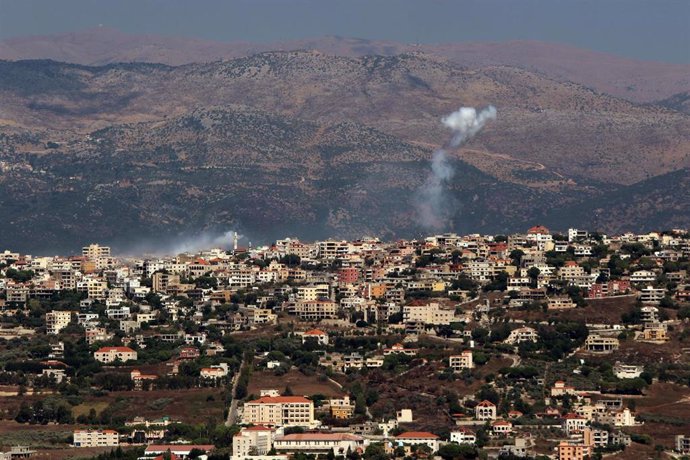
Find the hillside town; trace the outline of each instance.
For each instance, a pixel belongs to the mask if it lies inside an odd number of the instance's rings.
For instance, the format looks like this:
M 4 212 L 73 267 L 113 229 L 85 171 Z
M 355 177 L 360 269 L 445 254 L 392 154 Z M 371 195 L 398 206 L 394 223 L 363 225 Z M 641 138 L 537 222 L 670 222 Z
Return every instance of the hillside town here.
M 164 256 L 123 256 L 98 243 L 87 244 L 78 255 L 42 256 L 6 251 L 0 253 L 0 422 L 0 459 L 34 458 L 137 458 L 265 460 L 438 458 L 443 459 L 560 459 L 688 458 L 690 454 L 690 233 L 686 230 L 614 235 L 575 229 L 560 233 L 537 224 L 519 235 L 439 234 L 412 240 L 382 241 L 376 238 L 307 242 L 288 237 L 266 246 L 239 247 L 237 234 L 221 248 Z

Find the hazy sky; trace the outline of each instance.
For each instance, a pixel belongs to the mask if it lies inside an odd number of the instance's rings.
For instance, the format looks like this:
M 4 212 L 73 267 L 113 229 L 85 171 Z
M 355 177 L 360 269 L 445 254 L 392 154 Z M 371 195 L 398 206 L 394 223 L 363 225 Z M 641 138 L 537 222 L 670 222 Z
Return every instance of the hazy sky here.
M 564 43 L 641 59 L 690 63 L 690 0 L 368 0 L 0 0 L 0 39 L 21 36 L 72 31 L 104 25 L 128 32 L 188 36 L 225 41 L 270 41 L 332 35 L 424 43 L 529 39 Z

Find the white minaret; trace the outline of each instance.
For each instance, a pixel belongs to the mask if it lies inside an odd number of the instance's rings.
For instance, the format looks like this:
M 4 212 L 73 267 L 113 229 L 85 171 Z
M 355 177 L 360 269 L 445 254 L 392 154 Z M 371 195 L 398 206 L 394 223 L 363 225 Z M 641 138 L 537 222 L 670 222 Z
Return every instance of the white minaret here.
M 233 250 L 236 252 L 238 248 L 238 232 L 236 231 L 234 232 L 233 241 Z

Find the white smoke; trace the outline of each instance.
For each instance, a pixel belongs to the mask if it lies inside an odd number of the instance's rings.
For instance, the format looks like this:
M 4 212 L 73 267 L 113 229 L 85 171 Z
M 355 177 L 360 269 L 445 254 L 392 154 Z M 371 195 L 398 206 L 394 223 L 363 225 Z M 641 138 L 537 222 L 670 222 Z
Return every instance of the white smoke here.
M 439 229 L 444 227 L 452 213 L 453 203 L 445 192 L 445 185 L 453 177 L 455 172 L 447 157 L 446 148 L 442 148 L 435 151 L 432 157 L 431 171 L 425 182 L 418 191 L 415 201 L 419 222 L 424 228 Z M 463 107 L 441 119 L 442 123 L 453 131 L 452 137 L 448 144 L 449 148 L 457 148 L 470 139 L 480 131 L 488 121 L 496 118 L 496 110 L 494 106 L 489 106 L 479 112 L 474 107 Z
M 495 107 L 490 105 L 478 113 L 474 107 L 463 107 L 447 116 L 442 119 L 442 123 L 453 131 L 453 136 L 450 143 L 450 147 L 458 147 L 479 132 L 488 121 L 496 119 L 496 111 Z
M 186 253 L 194 254 L 206 250 L 214 248 L 228 249 L 232 249 L 233 245 L 233 239 L 235 232 L 231 230 L 221 234 L 210 232 L 205 232 L 175 241 L 171 244 L 166 252 L 173 255 L 177 254 Z

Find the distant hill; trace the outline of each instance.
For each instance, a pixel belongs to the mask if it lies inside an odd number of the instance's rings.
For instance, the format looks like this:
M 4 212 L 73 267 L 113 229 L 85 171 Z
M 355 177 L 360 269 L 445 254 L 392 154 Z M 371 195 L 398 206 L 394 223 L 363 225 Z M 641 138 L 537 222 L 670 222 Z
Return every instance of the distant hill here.
M 264 51 L 315 50 L 332 55 L 354 57 L 369 55 L 389 56 L 413 52 L 423 52 L 447 58 L 460 65 L 471 67 L 483 67 L 491 65 L 520 67 L 562 81 L 571 81 L 598 91 L 637 102 L 650 102 L 667 98 L 675 94 L 690 90 L 690 65 L 682 65 L 634 60 L 560 44 L 531 41 L 518 41 L 495 43 L 460 43 L 429 45 L 415 45 L 393 42 L 331 36 L 271 43 L 218 42 L 189 38 L 126 34 L 110 28 L 96 28 L 72 33 L 16 38 L 0 42 L 0 59 L 10 60 L 31 59 L 46 59 L 88 65 L 101 65 L 119 62 L 145 62 L 178 65 L 244 57 Z
M 654 104 L 637 104 L 510 65 L 469 68 L 427 53 L 357 57 L 335 56 L 313 51 L 263 53 L 231 60 L 173 66 L 145 63 L 88 66 L 47 61 L 0 62 L 0 195 L 11 199 L 0 200 L 0 245 L 17 249 L 77 248 L 86 240 L 107 241 L 121 248 L 140 241 L 171 240 L 203 231 L 216 232 L 237 228 L 258 242 L 291 234 L 304 237 L 413 236 L 427 230 L 414 211 L 415 194 L 429 173 L 429 157 L 448 137 L 439 118 L 463 105 L 498 107 L 498 119 L 461 150 L 449 152 L 456 173 L 446 192 L 450 231 L 516 232 L 536 222 L 563 229 L 568 225 L 613 230 L 690 225 L 685 186 L 672 187 L 690 168 L 690 115 Z
M 686 92 L 675 94 L 667 98 L 662 100 L 655 103 L 657 105 L 688 114 L 690 114 L 690 92 Z

